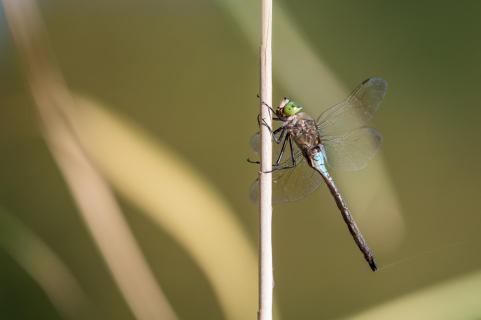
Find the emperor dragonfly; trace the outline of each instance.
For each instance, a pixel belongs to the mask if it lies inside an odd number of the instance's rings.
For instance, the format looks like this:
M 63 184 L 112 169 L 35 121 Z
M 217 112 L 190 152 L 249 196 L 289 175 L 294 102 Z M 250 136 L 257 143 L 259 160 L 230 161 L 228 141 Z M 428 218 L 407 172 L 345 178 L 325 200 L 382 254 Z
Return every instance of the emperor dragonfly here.
M 323 179 L 334 199 L 350 232 L 373 272 L 377 270 L 377 265 L 373 253 L 367 244 L 351 214 L 348 206 L 329 171 L 331 168 L 343 170 L 358 170 L 363 169 L 379 148 L 382 141 L 382 136 L 377 130 L 366 126 L 380 106 L 387 90 L 387 82 L 383 79 L 373 77 L 365 80 L 342 102 L 333 106 L 325 111 L 315 120 L 303 111 L 303 107 L 288 98 L 284 98 L 276 110 L 268 106 L 275 114 L 274 120 L 280 121 L 281 125 L 275 130 L 270 129 L 274 142 L 279 146 L 273 167 L 273 202 L 293 201 L 302 198 L 316 189 Z M 259 133 L 251 139 L 251 144 L 254 150 L 259 151 Z M 251 188 L 251 199 L 256 200 L 258 193 L 258 185 L 256 181 Z M 248 160 L 254 163 L 260 162 Z

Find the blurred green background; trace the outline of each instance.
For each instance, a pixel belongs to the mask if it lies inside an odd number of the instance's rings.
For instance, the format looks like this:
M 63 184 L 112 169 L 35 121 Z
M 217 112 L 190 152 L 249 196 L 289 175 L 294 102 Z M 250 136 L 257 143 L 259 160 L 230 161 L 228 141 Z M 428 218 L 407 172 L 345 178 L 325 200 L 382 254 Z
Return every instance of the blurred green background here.
M 481 213 L 477 199 L 481 186 L 480 109 L 481 89 L 481 2 L 464 0 L 458 3 L 373 1 L 280 1 L 274 2 L 283 8 L 315 55 L 326 64 L 345 89 L 353 88 L 368 76 L 381 76 L 389 82 L 389 91 L 374 124 L 384 135 L 382 154 L 389 181 L 399 204 L 404 229 L 397 244 L 384 248 L 382 237 L 370 237 L 369 224 L 376 225 L 376 216 L 359 222 L 381 265 L 379 273 L 371 274 L 349 235 L 325 186 L 302 201 L 274 207 L 274 232 L 275 298 L 280 319 L 333 319 L 349 317 L 436 285 L 478 272 L 481 266 Z M 128 119 L 190 166 L 235 213 L 235 219 L 246 234 L 251 250 L 257 250 L 258 224 L 257 206 L 248 201 L 248 190 L 258 168 L 247 163 L 250 136 L 257 130 L 258 56 L 254 41 L 239 24 L 229 6 L 244 6 L 258 18 L 261 3 L 214 0 L 112 1 L 80 1 L 44 0 L 38 1 L 56 59 L 71 90 L 102 103 L 112 113 Z M 134 319 L 84 223 L 61 174 L 44 141 L 35 108 L 2 8 L 0 23 L 0 206 L 3 215 L 13 216 L 48 246 L 71 272 L 91 302 L 84 319 Z M 227 319 L 208 278 L 186 249 L 125 196 L 117 192 L 123 213 L 162 289 L 180 319 Z M 12 256 L 6 246 L 0 246 L 0 319 L 64 319 L 40 285 Z M 274 102 L 287 95 L 306 105 L 310 112 L 319 113 L 329 105 L 311 105 L 274 75 Z M 430 306 L 456 309 L 461 302 L 455 299 L 465 289 L 457 287 L 456 295 L 448 300 L 438 299 Z M 480 319 L 481 304 L 465 311 L 444 319 Z M 320 84 L 310 82 L 301 89 L 320 96 L 326 94 Z M 277 32 L 275 16 L 273 28 L 276 50 L 283 49 L 284 34 Z M 361 181 L 369 192 L 369 176 L 351 176 Z M 287 63 L 295 67 L 299 60 L 279 61 L 275 69 Z M 255 319 L 256 305 L 243 319 Z M 250 22 L 256 30 L 260 28 L 259 18 Z M 8 239 L 7 224 L 2 225 L 3 237 Z M 256 283 L 252 283 L 252 296 L 256 296 Z M 481 289 L 468 294 L 480 297 Z M 418 319 L 438 319 L 433 315 Z M 206 231 L 216 234 L 214 226 Z

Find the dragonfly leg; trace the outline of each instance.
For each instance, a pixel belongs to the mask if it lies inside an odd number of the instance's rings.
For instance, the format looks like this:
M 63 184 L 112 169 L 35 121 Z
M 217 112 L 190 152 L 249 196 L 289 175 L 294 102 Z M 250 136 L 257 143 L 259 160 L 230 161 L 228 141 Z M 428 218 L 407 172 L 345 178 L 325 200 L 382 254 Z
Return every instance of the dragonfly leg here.
M 262 100 L 261 101 L 261 103 L 265 106 L 269 108 L 269 110 L 275 114 L 275 110 L 269 105 Z M 261 98 L 259 94 L 257 94 L 257 98 L 261 99 Z
M 257 118 L 258 126 L 264 125 L 270 129 L 271 129 L 270 126 L 269 127 L 264 119 L 261 120 L 261 115 L 259 114 L 258 113 Z M 272 117 L 272 120 L 281 121 L 279 118 L 274 117 L 273 119 Z
M 287 131 L 285 127 L 280 127 L 278 128 L 272 132 L 273 139 L 278 145 L 283 140 L 284 136 L 285 135 Z M 275 135 L 279 132 L 281 133 L 277 139 Z
M 259 127 L 262 125 L 266 126 L 272 133 L 272 128 L 269 126 L 265 120 L 266 119 L 262 119 L 261 121 L 261 116 L 259 113 L 257 116 L 257 120 Z M 282 121 L 281 119 L 274 117 L 271 119 L 277 121 Z
M 283 166 L 284 167 L 279 167 L 277 170 L 289 169 L 295 167 L 297 164 L 296 157 L 295 159 L 294 153 L 292 141 L 292 139 L 290 135 L 289 134 L 286 138 L 287 141 L 288 139 L 289 145 L 291 161 L 291 164 Z
M 297 165 L 296 160 L 294 156 L 294 153 L 293 149 L 292 140 L 290 136 L 289 137 L 289 143 L 291 159 L 291 162 L 293 166 Z
M 289 134 L 287 134 L 284 139 L 282 146 L 276 161 L 273 166 L 275 167 L 279 166 L 279 164 L 283 156 L 287 142 L 288 141 L 290 137 Z M 284 130 L 281 135 L 280 140 L 286 131 Z
M 282 157 L 279 157 L 274 165 L 274 168 L 270 171 L 262 172 L 265 173 L 271 173 L 275 171 L 284 170 L 293 168 L 298 165 L 294 155 L 292 141 L 291 137 L 289 134 L 285 137 L 284 141 L 280 154 L 284 154 L 283 153 L 288 140 L 290 149 L 291 156 L 291 164 L 286 165 L 282 166 L 279 166 L 280 158 Z
M 265 171 L 262 173 L 271 173 L 277 171 L 289 169 L 293 168 L 298 164 L 290 164 L 288 165 L 276 167 L 269 171 Z
M 268 107 L 269 111 L 271 114 L 272 115 L 272 114 L 276 115 L 276 113 L 275 109 L 274 109 L 269 105 L 263 101 L 261 99 L 261 103 L 265 106 Z M 272 117 L 272 120 L 279 121 L 284 121 L 279 118 L 274 116 L 275 117 Z M 259 93 L 258 95 L 257 93 L 257 97 L 260 99 Z M 260 115 L 258 115 L 258 119 L 259 119 Z M 259 125 L 260 125 L 259 121 L 258 120 Z
M 281 143 L 283 137 L 286 131 L 286 127 L 282 126 L 273 131 L 271 127 L 266 123 L 264 119 L 262 119 L 262 125 L 264 125 L 270 132 L 274 141 L 278 144 Z M 281 132 L 279 138 L 276 138 L 276 134 L 278 133 Z
M 282 148 L 281 146 L 281 151 L 280 151 L 276 161 L 273 165 L 274 167 L 278 166 L 283 156 L 287 142 L 288 138 L 290 140 L 288 135 L 286 135 L 285 139 L 284 136 L 285 132 L 286 132 L 285 128 L 281 127 L 272 132 L 271 131 L 274 141 L 279 144 L 282 140 L 284 137 Z M 260 161 L 254 161 L 248 158 L 247 161 L 250 163 L 256 164 L 260 164 Z M 275 135 L 278 132 L 282 130 L 280 129 L 283 129 L 279 138 L 276 138 Z M 291 152 L 292 150 L 292 145 L 291 147 Z

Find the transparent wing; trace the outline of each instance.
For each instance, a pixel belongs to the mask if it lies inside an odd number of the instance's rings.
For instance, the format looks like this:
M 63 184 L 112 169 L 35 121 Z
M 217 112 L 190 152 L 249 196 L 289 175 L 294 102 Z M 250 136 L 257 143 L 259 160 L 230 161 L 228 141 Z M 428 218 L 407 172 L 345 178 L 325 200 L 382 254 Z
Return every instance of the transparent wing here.
M 251 149 L 257 153 L 258 155 L 260 152 L 260 133 L 258 132 L 256 132 L 251 138 L 249 142 L 250 144 Z
M 328 166 L 335 169 L 351 171 L 359 170 L 365 167 L 370 159 L 373 157 L 378 150 L 382 142 L 382 136 L 377 130 L 372 128 L 362 127 L 341 135 L 329 136 L 325 136 L 321 137 L 322 144 L 324 148 L 325 157 L 327 161 Z
M 273 203 L 278 203 L 295 201 L 303 198 L 317 189 L 322 180 L 320 174 L 309 166 L 307 162 L 301 154 L 298 160 L 299 162 L 296 167 L 289 170 L 282 170 L 275 172 L 275 176 L 273 176 Z
M 256 132 L 251 138 L 249 142 L 251 148 L 256 154 L 260 154 L 261 143 L 260 142 L 260 133 Z M 282 145 L 280 142 L 279 144 L 272 140 L 274 142 L 272 143 L 273 149 L 273 159 L 278 159 L 274 156 L 277 156 L 281 149 Z M 279 131 L 276 135 L 276 139 L 280 137 L 280 132 Z
M 381 78 L 369 78 L 360 84 L 351 94 L 347 99 L 340 103 L 333 106 L 322 113 L 317 120 L 318 125 L 321 135 L 329 135 L 340 134 L 349 130 L 366 125 L 369 120 L 373 117 L 374 113 L 378 110 L 387 90 L 387 82 Z
M 300 150 L 295 147 L 294 156 L 297 165 L 293 168 L 274 171 L 272 174 L 273 184 L 273 203 L 279 203 L 299 200 L 314 191 L 318 187 L 321 182 L 321 177 L 315 170 L 310 167 L 304 158 Z M 259 182 L 257 179 L 251 184 L 250 197 L 253 202 L 257 202 L 259 195 Z M 281 163 L 281 167 L 292 163 L 290 156 L 290 151 Z

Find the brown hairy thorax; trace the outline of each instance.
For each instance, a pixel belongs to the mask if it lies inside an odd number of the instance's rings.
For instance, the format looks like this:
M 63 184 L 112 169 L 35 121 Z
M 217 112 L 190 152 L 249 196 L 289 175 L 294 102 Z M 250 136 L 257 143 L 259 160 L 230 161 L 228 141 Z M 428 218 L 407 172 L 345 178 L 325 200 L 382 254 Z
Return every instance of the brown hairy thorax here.
M 321 141 L 320 136 L 318 130 L 317 123 L 307 113 L 301 112 L 286 119 L 285 126 L 288 132 L 292 137 L 297 145 L 301 150 L 305 156 L 309 158 L 320 151 L 320 147 Z

